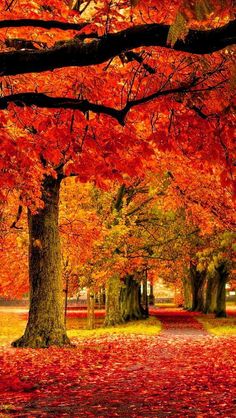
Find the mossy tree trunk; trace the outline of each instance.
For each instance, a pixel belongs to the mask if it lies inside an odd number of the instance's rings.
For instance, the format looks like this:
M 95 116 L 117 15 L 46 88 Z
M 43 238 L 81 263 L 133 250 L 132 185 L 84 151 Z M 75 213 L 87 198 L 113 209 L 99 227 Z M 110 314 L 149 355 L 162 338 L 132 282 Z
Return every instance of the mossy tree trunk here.
M 115 276 L 109 279 L 107 284 L 106 293 L 106 307 L 105 326 L 111 326 L 126 322 L 130 320 L 136 320 L 146 318 L 147 314 L 142 306 L 141 295 L 141 290 L 139 281 L 135 279 L 133 275 L 127 275 L 125 279 L 121 281 L 119 277 Z
M 192 306 L 191 310 L 194 311 L 204 312 L 204 288 L 206 279 L 206 275 L 205 271 L 199 272 L 196 267 L 193 263 L 190 267 L 190 272 L 192 291 Z
M 228 275 L 228 271 L 226 263 L 222 262 L 222 264 L 216 269 L 218 274 L 218 285 L 217 290 L 216 311 L 216 317 L 220 318 L 223 317 L 223 318 L 227 316 L 226 313 L 226 286 Z
M 120 293 L 120 308 L 123 321 L 136 320 L 146 317 L 145 312 L 141 304 L 141 295 L 140 282 L 136 281 L 133 275 L 127 275 L 124 281 L 124 286 L 122 286 Z
M 42 186 L 42 197 L 44 204 L 44 208 L 39 210 L 37 214 L 33 214 L 29 209 L 28 214 L 29 236 L 29 269 L 30 291 L 30 301 L 29 318 L 24 335 L 19 339 L 11 344 L 16 347 L 21 347 L 44 348 L 53 345 L 62 346 L 69 343 L 65 328 L 64 320 L 63 291 L 61 269 L 61 259 L 60 244 L 58 224 L 59 198 L 60 180 L 54 178 L 49 176 L 45 180 Z
M 114 276 L 108 279 L 106 287 L 106 303 L 105 307 L 106 309 L 104 326 L 112 326 L 124 322 L 123 318 L 122 317 L 120 306 L 120 293 L 122 285 L 122 283 L 119 276 L 118 275 L 114 275 Z
M 218 284 L 218 275 L 215 273 L 210 273 L 212 274 L 208 274 L 207 278 L 206 295 L 205 300 L 204 313 L 208 314 L 209 313 L 215 313 L 216 311 L 217 294 Z

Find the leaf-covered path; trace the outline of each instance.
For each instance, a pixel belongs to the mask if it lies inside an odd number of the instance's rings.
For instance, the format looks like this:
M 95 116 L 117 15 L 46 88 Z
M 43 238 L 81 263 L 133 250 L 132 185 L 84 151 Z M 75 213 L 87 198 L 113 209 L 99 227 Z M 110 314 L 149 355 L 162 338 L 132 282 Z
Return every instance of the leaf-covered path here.
M 192 339 L 205 337 L 209 334 L 203 329 L 202 323 L 201 325 L 195 318 L 197 314 L 192 313 L 181 310 L 177 310 L 175 309 L 171 310 L 165 309 L 159 310 L 152 310 L 152 314 L 156 316 L 161 322 L 163 327 L 162 335 L 173 338 L 175 337 L 180 339 L 187 338 L 192 338 Z
M 2 417 L 80 417 L 115 417 L 130 418 L 153 417 L 181 417 L 202 418 L 215 417 L 232 418 L 236 416 L 236 337 L 209 337 L 194 318 L 194 314 L 160 310 L 157 314 L 163 323 L 164 330 L 160 335 L 154 336 L 108 336 L 84 340 L 75 340 L 76 348 L 66 349 L 51 348 L 46 350 L 18 349 L 1 347 L 1 365 L 0 396 Z

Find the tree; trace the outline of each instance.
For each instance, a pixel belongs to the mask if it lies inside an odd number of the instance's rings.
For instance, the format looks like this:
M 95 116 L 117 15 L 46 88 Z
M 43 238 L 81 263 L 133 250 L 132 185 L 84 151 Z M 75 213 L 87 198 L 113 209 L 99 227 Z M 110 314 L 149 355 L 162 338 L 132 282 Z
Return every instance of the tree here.
M 229 279 L 234 265 L 235 253 L 234 242 L 236 233 L 225 231 L 222 233 L 215 234 L 208 238 L 208 242 L 205 249 L 197 253 L 198 259 L 198 270 L 201 272 L 205 271 L 206 286 L 205 290 L 204 307 L 200 309 L 206 313 L 215 313 L 217 317 L 226 317 L 226 284 Z
M 30 274 L 31 302 L 29 320 L 25 334 L 15 345 L 36 347 L 68 343 L 62 317 L 60 255 L 58 227 L 58 210 L 60 182 L 67 176 L 77 175 L 82 181 L 93 180 L 102 187 L 107 176 L 124 182 L 123 173 L 136 177 L 142 170 L 147 160 L 155 166 L 155 153 L 159 149 L 172 149 L 174 153 L 179 153 L 178 147 L 189 156 L 196 154 L 208 163 L 210 152 L 214 150 L 213 161 L 222 165 L 222 179 L 229 188 L 232 184 L 233 151 L 232 133 L 234 104 L 230 81 L 230 66 L 233 60 L 233 50 L 230 46 L 235 44 L 235 21 L 231 20 L 234 10 L 228 1 L 222 8 L 222 2 L 217 2 L 217 7 L 212 8 L 209 19 L 209 8 L 200 13 L 201 22 L 197 22 L 201 9 L 196 2 L 196 10 L 186 6 L 186 2 L 175 1 L 166 13 L 167 2 L 156 7 L 156 3 L 140 1 L 135 10 L 126 0 L 112 3 L 105 1 L 84 11 L 79 7 L 72 11 L 66 2 L 50 1 L 21 1 L 5 3 L 1 7 L 2 17 L 0 33 L 3 48 L 0 54 L 1 61 L 2 93 L 0 100 L 1 116 L 1 152 L 4 157 L 1 167 L 2 172 L 1 183 L 3 190 L 15 188 L 21 193 L 22 203 L 28 207 L 28 214 L 30 238 Z M 47 318 L 45 324 L 43 306 L 47 306 Z M 190 125 L 194 142 L 189 140 Z M 214 23 L 213 14 L 219 23 Z

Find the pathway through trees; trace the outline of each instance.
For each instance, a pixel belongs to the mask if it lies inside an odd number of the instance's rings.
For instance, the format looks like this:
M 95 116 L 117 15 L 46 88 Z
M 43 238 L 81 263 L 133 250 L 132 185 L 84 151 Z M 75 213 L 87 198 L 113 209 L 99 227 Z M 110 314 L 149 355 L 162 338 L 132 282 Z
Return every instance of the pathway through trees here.
M 170 310 L 164 309 L 154 310 L 153 308 L 152 313 L 161 321 L 163 328 L 162 335 L 168 338 L 176 338 L 180 339 L 191 338 L 193 339 L 206 337 L 208 334 L 203 328 L 202 324 L 199 323 L 195 318 L 197 314 L 179 309 L 179 310 L 174 309 Z
M 164 328 L 163 332 L 157 336 L 127 335 L 112 335 L 84 340 L 75 339 L 76 348 L 23 349 L 6 346 L 0 348 L 1 375 L 0 384 L 0 401 L 2 405 L 0 411 L 2 417 L 83 417 L 162 418 L 170 417 L 175 418 L 207 418 L 211 417 L 232 418 L 236 416 L 236 337 L 214 337 L 206 334 L 195 319 L 195 314 L 160 309 L 154 313 L 162 321 Z

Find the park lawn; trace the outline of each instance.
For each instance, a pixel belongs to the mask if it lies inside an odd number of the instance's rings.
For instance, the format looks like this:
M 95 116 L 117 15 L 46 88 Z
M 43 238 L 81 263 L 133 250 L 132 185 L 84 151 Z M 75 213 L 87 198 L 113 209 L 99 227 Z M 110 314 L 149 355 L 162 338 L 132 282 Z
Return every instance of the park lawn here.
M 118 325 L 111 327 L 100 327 L 91 330 L 87 329 L 68 329 L 67 333 L 70 339 L 75 337 L 82 338 L 95 337 L 112 334 L 139 335 L 156 335 L 160 333 L 162 328 L 160 322 L 157 318 L 151 317 L 145 320 L 134 321 L 127 323 Z
M 110 334 L 141 335 L 155 335 L 159 334 L 161 330 L 161 326 L 160 322 L 157 318 L 153 317 L 148 318 L 147 320 L 135 321 L 117 326 L 113 327 L 103 327 L 104 317 L 104 313 L 99 313 L 95 317 L 95 329 L 91 330 L 87 329 L 86 312 L 82 311 L 82 312 L 77 311 L 75 314 L 69 313 L 67 320 L 67 331 L 69 338 L 92 338 Z M 27 313 L 8 312 L 0 311 L 0 347 L 11 343 L 22 335 L 26 326 L 27 320 Z
M 196 318 L 204 327 L 210 334 L 218 336 L 231 336 L 236 335 L 236 316 L 231 314 L 226 318 L 215 318 L 214 314 L 209 314 L 207 315 L 202 315 Z
M 2 346 L 10 343 L 20 337 L 23 333 L 27 322 L 25 318 L 21 315 L 17 313 L 13 313 L 7 312 L 5 313 L 1 311 L 0 314 L 0 346 Z

